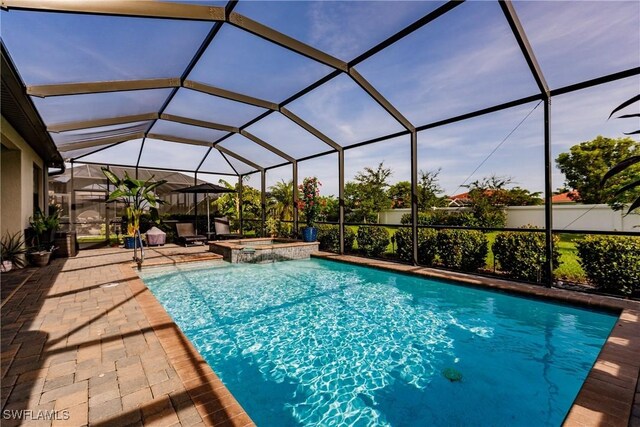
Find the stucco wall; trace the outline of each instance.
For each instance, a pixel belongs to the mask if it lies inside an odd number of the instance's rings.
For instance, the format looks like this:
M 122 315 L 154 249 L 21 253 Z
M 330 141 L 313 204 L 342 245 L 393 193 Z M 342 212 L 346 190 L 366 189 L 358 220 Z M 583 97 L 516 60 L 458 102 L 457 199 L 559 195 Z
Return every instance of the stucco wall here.
M 43 161 L 36 153 L 9 123 L 3 116 L 0 125 L 1 142 L 4 147 L 1 154 L 2 158 L 1 184 L 0 230 L 3 234 L 8 231 L 12 233 L 23 230 L 29 226 L 28 220 L 33 213 L 33 165 L 36 164 L 45 174 Z M 44 190 L 40 181 L 40 207 L 43 208 Z
M 554 229 L 586 230 L 621 231 L 638 231 L 640 224 L 640 214 L 623 215 L 627 211 L 614 211 L 607 205 L 558 204 L 553 206 L 553 213 Z M 544 206 L 506 207 L 507 219 L 506 228 L 516 228 L 528 225 L 544 227 Z M 403 215 L 412 213 L 410 209 L 396 209 L 379 212 L 380 223 L 387 224 L 399 224 Z M 458 208 L 443 208 L 444 210 L 461 210 Z

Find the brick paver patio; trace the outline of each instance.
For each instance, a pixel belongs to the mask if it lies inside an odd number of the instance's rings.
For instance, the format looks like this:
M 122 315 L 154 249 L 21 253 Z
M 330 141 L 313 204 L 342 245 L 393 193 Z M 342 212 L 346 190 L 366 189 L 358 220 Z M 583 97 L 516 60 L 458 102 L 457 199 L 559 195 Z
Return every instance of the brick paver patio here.
M 252 424 L 250 419 L 136 275 L 131 262 L 131 251 L 112 248 L 82 251 L 76 258 L 55 260 L 47 267 L 39 269 L 11 296 L 2 309 L 2 425 L 83 426 L 110 426 L 141 425 L 164 426 L 183 425 L 187 426 L 208 425 L 242 426 Z M 147 265 L 211 259 L 219 257 L 208 252 L 206 247 L 181 248 L 176 246 L 147 250 Z

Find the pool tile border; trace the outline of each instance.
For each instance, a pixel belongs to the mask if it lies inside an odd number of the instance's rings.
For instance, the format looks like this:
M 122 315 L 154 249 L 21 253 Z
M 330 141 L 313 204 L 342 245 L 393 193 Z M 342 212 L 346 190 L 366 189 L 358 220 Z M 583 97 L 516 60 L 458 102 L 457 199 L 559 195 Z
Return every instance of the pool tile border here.
M 165 352 L 169 361 L 175 370 L 204 424 L 214 426 L 244 427 L 255 426 L 255 424 L 193 345 L 136 273 L 132 263 L 120 265 L 121 274 L 126 278 L 128 285 L 143 313 L 147 319 Z M 202 259 L 191 259 L 187 255 L 184 259 L 153 263 L 154 266 L 202 261 Z M 169 329 L 166 325 L 173 325 Z
M 316 252 L 313 257 L 416 276 L 433 278 L 448 281 L 453 281 L 480 288 L 489 288 L 509 293 L 606 310 L 618 313 L 619 317 L 580 390 L 564 422 L 564 426 L 625 426 L 640 422 L 640 397 L 636 397 L 640 386 L 640 302 L 618 298 L 588 294 L 515 282 L 501 279 L 476 276 L 455 272 L 395 263 L 388 261 L 324 252 Z

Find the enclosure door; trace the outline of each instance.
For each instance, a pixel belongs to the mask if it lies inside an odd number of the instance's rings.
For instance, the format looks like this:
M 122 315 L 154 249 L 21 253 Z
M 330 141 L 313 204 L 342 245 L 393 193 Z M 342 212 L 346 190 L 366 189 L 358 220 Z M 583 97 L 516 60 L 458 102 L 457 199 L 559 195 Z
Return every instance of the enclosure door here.
M 75 216 L 74 220 L 78 243 L 83 248 L 94 246 L 99 246 L 105 244 L 109 238 L 109 222 L 106 205 L 107 191 L 93 191 L 75 190 Z

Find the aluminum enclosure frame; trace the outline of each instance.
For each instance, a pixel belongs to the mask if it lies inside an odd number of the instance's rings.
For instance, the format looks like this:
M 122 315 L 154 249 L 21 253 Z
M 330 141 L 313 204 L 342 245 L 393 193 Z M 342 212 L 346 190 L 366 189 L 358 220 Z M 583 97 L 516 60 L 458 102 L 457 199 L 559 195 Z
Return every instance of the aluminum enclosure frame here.
M 416 125 L 409 120 L 355 69 L 357 65 L 462 4 L 465 0 L 450 0 L 360 55 L 351 61 L 346 62 L 235 12 L 236 1 L 231 1 L 224 7 L 156 2 L 152 3 L 117 0 L 85 0 L 78 2 L 51 0 L 35 2 L 24 0 L 2 0 L 2 8 L 6 10 L 22 10 L 136 17 L 155 19 L 172 19 L 216 22 L 181 75 L 175 78 L 58 84 L 54 85 L 25 86 L 25 92 L 31 96 L 42 97 L 148 89 L 170 88 L 171 91 L 159 111 L 135 115 L 51 125 L 47 129 L 53 133 L 149 120 L 150 124 L 144 133 L 70 143 L 57 147 L 63 152 L 84 148 L 97 149 L 71 159 L 72 163 L 83 163 L 82 158 L 132 139 L 142 139 L 136 170 L 147 138 L 210 147 L 194 171 L 196 175 L 213 149 L 218 150 L 237 176 L 241 195 L 243 176 L 260 172 L 261 184 L 262 225 L 264 230 L 266 202 L 266 174 L 269 170 L 291 164 L 294 181 L 294 227 L 298 226 L 297 193 L 298 163 L 333 153 L 338 153 L 340 252 L 344 254 L 344 153 L 348 150 L 406 135 L 410 136 L 411 186 L 411 224 L 413 240 L 413 263 L 418 264 L 418 189 L 417 138 L 418 132 L 481 116 L 538 100 L 544 101 L 544 127 L 545 273 L 546 286 L 552 285 L 553 221 L 552 204 L 551 102 L 553 97 L 640 74 L 640 66 L 553 90 L 548 85 L 511 0 L 497 0 L 539 90 L 536 94 L 431 123 Z M 333 69 L 331 73 L 279 103 L 253 97 L 191 80 L 187 78 L 224 24 L 233 26 Z M 346 146 L 342 146 L 286 108 L 289 104 L 342 74 L 346 75 L 403 127 L 403 131 Z M 264 113 L 240 126 L 209 122 L 165 113 L 167 107 L 181 87 L 233 101 L 266 109 Z M 328 146 L 328 150 L 301 158 L 294 157 L 250 133 L 245 129 L 276 111 L 300 128 Z M 239 134 L 283 159 L 283 163 L 266 167 L 219 144 L 234 134 Z M 227 132 L 225 136 L 213 141 L 204 141 L 150 132 L 158 119 Z M 239 174 L 226 156 L 252 167 L 254 172 Z M 243 221 L 241 207 L 239 214 L 241 225 Z M 474 227 L 459 227 L 467 230 Z

